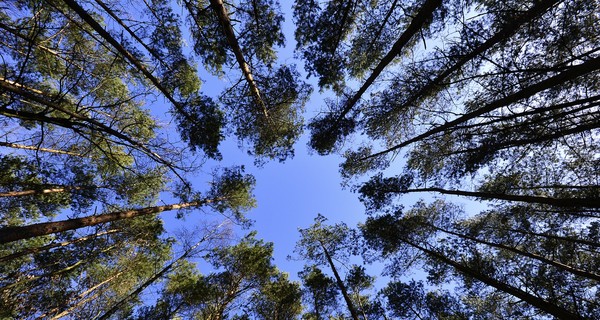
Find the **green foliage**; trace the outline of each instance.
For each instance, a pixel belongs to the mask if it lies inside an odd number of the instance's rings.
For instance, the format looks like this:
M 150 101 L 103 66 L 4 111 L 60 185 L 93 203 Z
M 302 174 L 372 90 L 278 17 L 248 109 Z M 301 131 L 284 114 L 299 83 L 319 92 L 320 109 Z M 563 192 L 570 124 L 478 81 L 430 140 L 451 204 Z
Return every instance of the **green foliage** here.
M 225 122 L 224 115 L 215 102 L 210 97 L 204 96 L 194 96 L 182 106 L 183 112 L 175 112 L 174 115 L 178 125 L 177 126 L 183 140 L 187 142 L 193 151 L 199 148 L 208 156 L 215 159 L 221 159 L 221 155 L 217 148 L 223 137 L 222 130 Z
M 250 299 L 252 312 L 257 319 L 271 319 L 275 320 L 292 319 L 296 319 L 301 313 L 303 308 L 301 303 L 302 295 L 299 283 L 289 281 L 287 273 L 279 273 L 271 281 L 261 288 L 259 292 L 255 293 Z
M 304 270 L 299 273 L 301 279 L 303 284 L 303 294 L 304 300 L 309 307 L 310 312 L 303 314 L 303 319 L 324 319 L 328 315 L 333 314 L 337 307 L 337 297 L 339 293 L 334 279 L 324 274 L 318 267 L 313 265 L 314 266 L 305 266 Z
M 256 182 L 254 177 L 248 174 L 244 174 L 244 166 L 239 167 L 225 168 L 218 172 L 214 172 L 210 190 L 205 197 L 212 202 L 208 203 L 213 209 L 221 213 L 231 213 L 235 219 L 240 222 L 245 222 L 244 213 L 256 206 L 256 201 L 253 196 L 252 192 Z

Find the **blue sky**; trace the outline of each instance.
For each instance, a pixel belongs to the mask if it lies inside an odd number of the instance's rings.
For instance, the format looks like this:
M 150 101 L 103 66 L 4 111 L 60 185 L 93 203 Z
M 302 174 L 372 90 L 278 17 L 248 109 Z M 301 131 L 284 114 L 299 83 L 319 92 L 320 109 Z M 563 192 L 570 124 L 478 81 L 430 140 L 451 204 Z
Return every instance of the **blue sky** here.
M 295 145 L 295 157 L 282 163 L 271 161 L 260 167 L 254 166 L 254 159 L 246 154 L 246 150 L 239 148 L 235 137 L 230 137 L 219 147 L 224 159 L 218 163 L 209 162 L 193 181 L 198 188 L 207 187 L 207 176 L 213 168 L 212 164 L 221 166 L 244 165 L 247 172 L 253 174 L 257 181 L 254 193 L 259 206 L 246 215 L 255 222 L 249 230 L 237 230 L 238 238 L 252 230 L 257 230 L 257 238 L 274 243 L 274 262 L 280 269 L 289 273 L 292 279 L 297 279 L 297 273 L 303 268 L 304 262 L 287 259 L 288 255 L 293 255 L 294 246 L 299 237 L 298 228 L 305 228 L 312 224 L 315 217 L 320 213 L 328 218 L 330 223 L 344 222 L 352 227 L 364 220 L 364 210 L 356 195 L 348 189 L 342 189 L 339 168 L 342 158 L 336 155 L 325 156 L 311 155 L 307 146 L 309 132 L 307 130 Z M 285 16 L 283 31 L 286 37 L 286 46 L 278 51 L 279 64 L 295 64 L 303 79 L 312 85 L 314 90 L 310 100 L 306 106 L 305 121 L 308 121 L 321 110 L 326 93 L 319 92 L 315 78 L 306 79 L 302 62 L 294 58 L 294 26 L 292 16 L 291 1 L 282 1 L 281 6 Z M 210 217 L 196 211 L 187 216 L 185 221 L 174 219 L 174 213 L 162 213 L 167 228 L 171 233 L 184 227 L 191 228 Z M 227 80 L 201 73 L 203 93 L 215 97 L 219 95 Z M 236 69 L 233 74 L 239 74 Z

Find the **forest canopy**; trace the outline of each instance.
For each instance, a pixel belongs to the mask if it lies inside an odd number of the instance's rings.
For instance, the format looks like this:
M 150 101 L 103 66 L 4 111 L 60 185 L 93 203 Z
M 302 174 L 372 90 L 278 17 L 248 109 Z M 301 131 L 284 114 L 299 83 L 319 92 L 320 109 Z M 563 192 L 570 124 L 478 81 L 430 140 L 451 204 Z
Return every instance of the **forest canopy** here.
M 0 318 L 15 319 L 500 319 L 600 319 L 600 2 L 580 0 L 483 1 L 479 0 L 298 0 L 288 3 L 275 0 L 9 0 L 0 5 Z M 329 222 L 327 212 L 305 212 L 315 223 L 298 228 L 296 248 L 283 248 L 302 269 L 293 275 L 274 264 L 275 243 L 259 239 L 250 213 L 259 205 L 254 194 L 258 182 L 246 167 L 292 161 L 304 136 L 314 157 L 342 157 L 338 174 L 363 205 L 361 223 Z M 254 163 L 224 166 L 223 143 L 233 139 Z M 184 220 L 192 215 L 206 217 L 201 225 L 190 226 Z M 174 221 L 184 229 L 177 234 L 167 231 L 165 225 Z M 294 47 L 295 59 L 280 59 L 277 54 Z M 286 38 L 285 19 L 294 24 L 293 38 Z

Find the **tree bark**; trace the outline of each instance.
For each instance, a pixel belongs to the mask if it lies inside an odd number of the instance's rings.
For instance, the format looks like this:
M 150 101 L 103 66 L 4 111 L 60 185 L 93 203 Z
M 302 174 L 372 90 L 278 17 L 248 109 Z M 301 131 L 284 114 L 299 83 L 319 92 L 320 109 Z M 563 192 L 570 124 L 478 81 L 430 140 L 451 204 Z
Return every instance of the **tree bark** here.
M 42 114 L 4 108 L 0 110 L 0 114 L 12 117 L 49 123 L 73 130 L 77 127 L 84 127 L 103 132 L 122 140 L 153 158 L 157 162 L 164 164 L 170 168 L 174 167 L 169 162 L 165 160 L 142 143 L 137 141 L 117 130 L 108 126 L 105 124 L 65 109 L 52 101 L 54 97 L 49 97 L 44 93 L 36 89 L 30 88 L 0 77 L 0 88 L 4 89 L 32 101 L 51 108 L 75 119 L 81 120 L 81 122 L 75 122 L 70 119 L 53 117 Z
M 115 313 L 123 304 L 132 299 L 138 295 L 149 286 L 172 269 L 174 266 L 182 260 L 190 256 L 198 246 L 207 240 L 211 236 L 220 228 L 226 223 L 224 222 L 219 225 L 211 232 L 205 235 L 197 242 L 176 259 L 167 265 L 160 271 L 146 281 L 135 290 L 119 301 L 103 314 L 96 319 L 101 320 L 107 319 Z
M 422 29 L 427 22 L 432 16 L 435 10 L 442 4 L 442 0 L 427 0 L 421 7 L 416 15 L 397 41 L 394 44 L 390 51 L 385 55 L 374 69 L 370 75 L 359 89 L 347 102 L 344 108 L 335 121 L 341 120 L 355 105 L 366 91 L 374 82 L 388 65 L 392 62 L 394 58 L 401 54 L 402 50 L 418 31 Z
M 448 190 L 440 188 L 421 188 L 417 189 L 409 189 L 396 192 L 401 193 L 430 192 L 435 192 L 444 194 L 474 197 L 487 200 L 501 200 L 521 202 L 536 204 L 543 204 L 558 207 L 565 207 L 570 208 L 574 207 L 593 208 L 600 208 L 600 198 L 555 198 L 539 196 L 515 195 L 496 193 L 480 192 L 457 190 Z
M 0 198 L 5 197 L 17 197 L 33 195 L 48 194 L 56 193 L 67 192 L 74 190 L 81 190 L 85 187 L 70 187 L 66 186 L 64 187 L 56 188 L 42 189 L 38 190 L 34 189 L 30 190 L 12 191 L 4 192 L 0 192 Z
M 351 316 L 354 320 L 359 320 L 358 313 L 354 305 L 351 300 L 346 288 L 338 272 L 328 251 L 322 243 L 319 243 L 322 249 L 333 273 L 336 280 L 337 284 L 340 289 L 350 312 Z
M 68 155 L 72 156 L 81 157 L 85 157 L 84 155 L 74 152 L 67 151 L 54 149 L 46 148 L 35 146 L 31 146 L 13 143 L 5 142 L 0 142 L 0 146 L 11 148 L 27 150 L 39 151 L 51 153 Z
M 256 83 L 249 65 L 246 61 L 234 31 L 227 11 L 222 0 L 210 0 L 211 6 L 218 20 L 222 27 L 230 47 L 234 54 L 237 62 L 250 89 L 250 93 L 266 119 L 270 119 L 269 113 Z
M 167 205 L 120 211 L 116 212 L 58 221 L 33 224 L 25 226 L 7 227 L 0 229 L 0 244 L 8 243 L 14 241 L 47 235 L 80 228 L 87 227 L 109 222 L 151 214 L 191 207 L 197 207 L 212 202 L 211 200 L 198 201 Z
M 145 76 L 171 103 L 179 113 L 183 115 L 186 120 L 192 123 L 198 123 L 189 113 L 184 110 L 180 102 L 176 100 L 173 96 L 149 70 L 134 56 L 114 38 L 82 7 L 74 0 L 62 0 L 95 31 L 114 48 L 127 60 Z
M 600 282 L 600 275 L 589 272 L 555 261 L 551 260 L 539 255 L 524 251 L 508 246 L 501 244 L 491 242 L 474 237 L 438 227 L 429 223 L 423 223 L 423 225 L 428 226 L 436 230 L 465 239 L 492 247 L 508 251 L 551 265 L 557 268 L 575 275 Z
M 558 0 L 547 0 L 543 1 L 537 1 L 532 8 L 523 14 L 519 15 L 512 21 L 503 26 L 503 28 L 479 46 L 464 56 L 450 67 L 441 73 L 434 79 L 422 87 L 415 93 L 409 96 L 406 101 L 397 108 L 402 109 L 407 107 L 414 103 L 423 96 L 426 95 L 437 87 L 449 76 L 461 68 L 468 62 L 480 55 L 502 41 L 516 33 L 521 26 L 532 21 L 545 12 L 558 2 Z

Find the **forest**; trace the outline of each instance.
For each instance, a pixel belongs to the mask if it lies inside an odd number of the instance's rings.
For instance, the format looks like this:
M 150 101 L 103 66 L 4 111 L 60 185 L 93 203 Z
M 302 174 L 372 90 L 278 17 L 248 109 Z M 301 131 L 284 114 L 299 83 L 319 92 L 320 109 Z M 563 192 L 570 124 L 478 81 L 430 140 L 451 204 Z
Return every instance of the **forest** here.
M 600 2 L 596 0 L 119 0 L 4 0 L 0 2 L 0 319 L 201 319 L 208 320 L 529 319 L 600 319 Z M 253 213 L 261 208 L 259 171 L 272 164 L 286 166 L 305 151 L 313 160 L 340 159 L 333 171 L 340 179 L 337 189 L 348 191 L 360 204 L 358 221 L 330 219 L 327 211 L 302 213 L 311 223 L 297 227 L 293 247 L 262 239 Z M 301 271 L 293 273 L 275 264 L 274 251 L 284 251 Z M 250 162 L 227 156 L 232 143 Z M 322 181 L 299 187 L 313 189 Z M 299 202 L 314 201 L 296 194 Z M 293 58 L 280 58 L 287 51 Z

